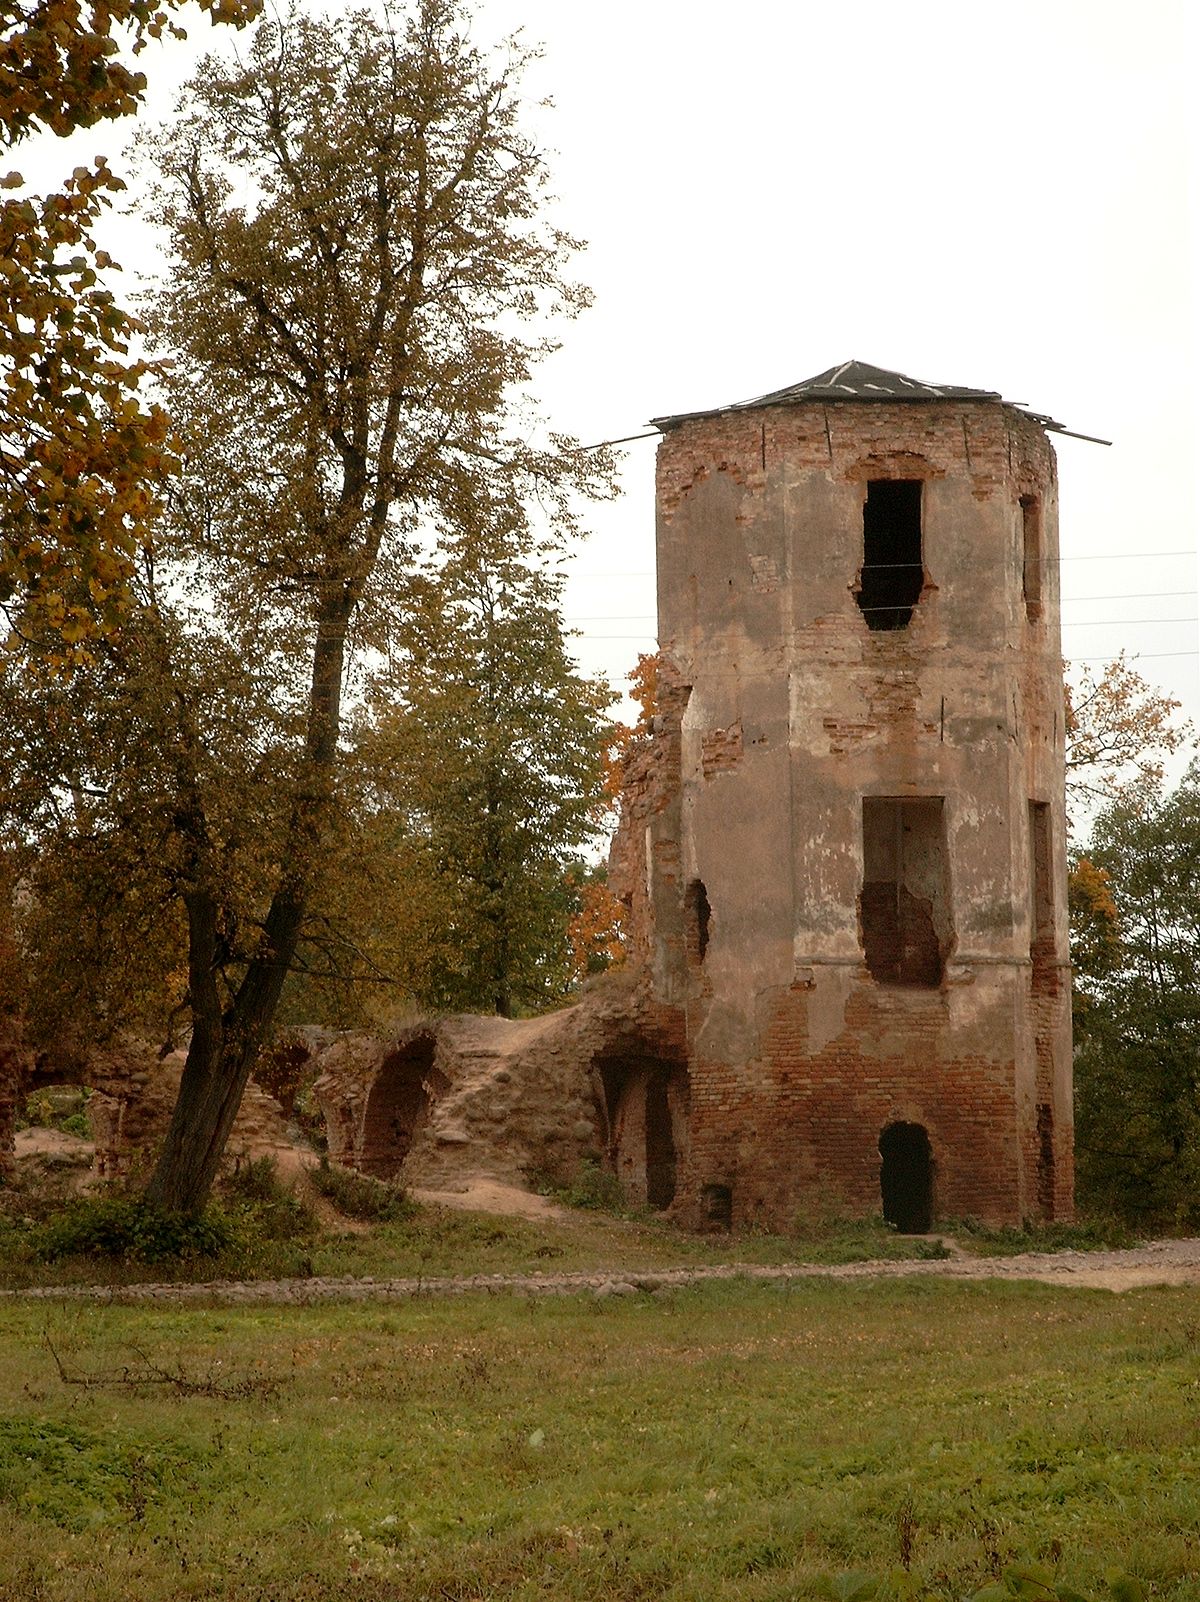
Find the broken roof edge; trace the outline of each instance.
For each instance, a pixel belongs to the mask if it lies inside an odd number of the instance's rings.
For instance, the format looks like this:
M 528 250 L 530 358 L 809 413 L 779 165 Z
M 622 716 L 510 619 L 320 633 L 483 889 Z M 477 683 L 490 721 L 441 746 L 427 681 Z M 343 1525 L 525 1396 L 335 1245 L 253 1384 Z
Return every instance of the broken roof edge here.
M 748 400 L 717 407 L 649 419 L 649 426 L 664 434 L 686 422 L 778 406 L 839 403 L 894 403 L 907 404 L 980 403 L 1009 407 L 1047 431 L 1106 445 L 1112 442 L 1072 431 L 1051 417 L 1034 411 L 1021 404 L 1005 400 L 1001 393 L 948 385 L 933 385 L 852 360 L 799 383 Z

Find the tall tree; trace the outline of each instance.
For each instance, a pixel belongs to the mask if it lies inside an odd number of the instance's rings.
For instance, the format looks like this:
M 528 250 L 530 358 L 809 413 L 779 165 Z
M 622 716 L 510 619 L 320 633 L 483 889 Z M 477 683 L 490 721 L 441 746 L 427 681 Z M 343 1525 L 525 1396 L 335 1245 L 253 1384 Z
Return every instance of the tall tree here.
M 374 684 L 375 700 L 359 737 L 359 759 L 375 776 L 376 794 L 406 838 L 433 925 L 420 945 L 434 958 L 424 981 L 424 999 L 436 1006 L 501 1013 L 541 1006 L 562 996 L 571 976 L 568 927 L 575 904 L 580 851 L 601 832 L 607 809 L 604 768 L 613 727 L 603 714 L 613 698 L 607 686 L 581 678 L 571 659 L 559 616 L 562 583 L 507 508 L 498 507 L 491 528 L 470 527 L 413 579 L 410 601 L 394 634 L 392 663 Z
M 138 323 L 118 305 L 101 276 L 117 265 L 94 242 L 93 231 L 112 195 L 125 187 L 103 157 L 77 168 L 57 195 L 5 197 L 0 203 L 0 264 L 4 280 L 4 315 L 0 319 L 0 606 L 27 647 L 37 641 L 59 667 L 84 659 L 88 635 L 113 626 L 126 606 L 136 552 L 149 537 L 163 481 L 174 465 L 164 413 L 139 394 L 148 368 L 129 354 Z M 60 135 L 136 111 L 147 82 L 121 55 L 139 53 L 148 39 L 181 30 L 170 19 L 180 0 L 95 0 L 86 8 L 77 0 L 14 0 L 0 19 L 0 137 L 8 146 L 41 129 Z M 213 19 L 243 24 L 257 12 L 262 0 L 200 0 Z M 22 187 L 21 175 L 10 172 L 0 183 L 10 191 Z
M 177 118 L 153 149 L 162 177 L 153 212 L 169 237 L 174 265 L 146 317 L 158 350 L 173 361 L 166 399 L 183 441 L 185 464 L 153 551 L 145 553 L 135 580 L 138 608 L 78 687 L 77 716 L 132 731 L 113 747 L 97 742 L 97 769 L 77 776 L 97 854 L 137 835 L 146 842 L 161 896 L 183 922 L 190 1041 L 180 1096 L 148 1194 L 160 1206 L 192 1212 L 203 1206 L 248 1076 L 299 950 L 315 932 L 313 896 L 342 804 L 344 695 L 364 651 L 385 650 L 408 597 L 413 545 L 434 530 L 466 539 L 482 524 L 518 538 L 532 491 L 560 540 L 576 526 L 575 495 L 602 485 L 610 463 L 551 434 L 542 446 L 520 394 L 536 360 L 553 346 L 529 327 L 540 312 L 575 313 L 587 296 L 563 277 L 571 242 L 541 220 L 544 162 L 519 129 L 516 51 L 494 68 L 469 44 L 454 0 L 419 0 L 398 30 L 358 11 L 330 23 L 295 14 L 260 25 L 244 64 L 205 61 Z
M 1073 947 L 1083 1005 L 1077 1009 L 1077 1147 L 1082 1192 L 1136 1220 L 1154 1223 L 1195 1220 L 1200 1214 L 1200 768 L 1194 765 L 1172 794 L 1150 779 L 1122 794 L 1098 815 L 1085 867 L 1091 876 L 1104 875 L 1085 896 L 1087 916 L 1078 922 Z M 1110 893 L 1116 921 L 1103 903 Z
M 1086 665 L 1074 680 L 1066 679 L 1066 778 L 1069 808 L 1078 814 L 1112 797 L 1125 786 L 1161 780 L 1164 758 L 1185 746 L 1193 732 L 1190 723 L 1177 721 L 1180 702 L 1153 688 L 1127 661 L 1123 653 L 1106 664 L 1098 676 Z

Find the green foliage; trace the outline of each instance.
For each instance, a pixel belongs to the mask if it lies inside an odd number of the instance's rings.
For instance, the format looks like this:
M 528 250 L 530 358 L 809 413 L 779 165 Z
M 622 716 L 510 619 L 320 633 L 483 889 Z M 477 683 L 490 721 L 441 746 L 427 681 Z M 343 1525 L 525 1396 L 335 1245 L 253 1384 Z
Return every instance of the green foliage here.
M 393 1222 L 411 1217 L 416 1209 L 403 1188 L 351 1170 L 323 1159 L 317 1167 L 309 1171 L 309 1178 L 314 1187 L 345 1216 L 366 1222 L 378 1223 Z
M 521 126 L 519 46 L 488 58 L 469 43 L 466 13 L 454 0 L 414 0 L 411 5 L 317 17 L 286 9 L 259 26 L 240 59 L 205 61 L 173 122 L 148 145 L 161 180 L 146 208 L 165 238 L 167 270 L 144 306 L 148 349 L 171 359 L 158 375 L 183 464 L 151 546 L 143 534 L 152 506 L 135 503 L 114 535 L 116 571 L 99 570 L 88 530 L 69 580 L 99 600 L 121 590 L 120 627 L 91 642 L 72 682 L 49 686 L 16 670 L 0 678 L 0 852 L 18 848 L 26 893 L 20 922 L 37 1039 L 70 1020 L 89 1041 L 133 1025 L 164 1039 L 192 1014 L 192 1044 L 179 1102 L 149 1193 L 174 1209 L 198 1211 L 213 1180 L 222 1109 L 272 1030 L 277 999 L 289 972 L 311 987 L 382 989 L 403 997 L 407 969 L 383 967 L 357 933 L 386 927 L 364 890 L 386 881 L 391 906 L 409 907 L 435 954 L 414 964 L 449 996 L 461 979 L 454 950 L 472 948 L 462 918 L 492 920 L 513 898 L 512 872 L 527 872 L 546 901 L 542 856 L 505 854 L 502 885 L 468 870 L 412 799 L 370 790 L 349 767 L 343 700 L 363 695 L 363 660 L 402 661 L 411 646 L 395 630 L 458 562 L 492 582 L 492 555 L 532 562 L 578 529 L 580 497 L 606 492 L 612 459 L 543 429 L 526 402 L 534 367 L 554 346 L 534 324 L 578 313 L 589 297 L 564 271 L 573 243 L 540 214 L 546 165 Z M 154 465 L 132 440 L 112 468 L 148 503 Z M 521 824 L 526 836 L 549 825 L 559 852 L 571 831 L 557 828 L 546 789 Z M 46 494 L 53 518 L 73 516 L 59 503 L 57 458 Z M 549 670 L 564 657 L 557 633 L 537 660 Z M 417 550 L 440 552 L 422 581 L 413 577 Z M 240 18 L 254 7 L 216 0 L 213 14 Z M 531 538 L 527 508 L 536 500 L 544 541 Z M 538 657 L 512 627 L 504 648 Z M 87 633 L 87 617 L 68 614 L 60 631 Z M 524 749 L 538 704 L 511 738 Z M 548 974 L 529 984 L 540 1000 L 558 981 Z M 111 379 L 131 406 L 123 368 Z
M 988 1226 L 975 1219 L 947 1221 L 944 1227 L 965 1247 L 978 1256 L 1005 1256 L 1036 1252 L 1116 1250 L 1136 1246 L 1138 1238 L 1122 1220 L 1106 1216 L 1083 1218 L 1072 1224 L 1058 1222 L 1044 1223 L 1028 1220 L 1021 1226 Z
M 613 727 L 604 714 L 613 697 L 605 685 L 582 678 L 572 662 L 561 619 L 562 577 L 544 565 L 545 552 L 525 529 L 497 509 L 495 526 L 473 526 L 411 580 L 394 632 L 391 667 L 376 678 L 357 736 L 357 758 L 368 778 L 370 815 L 362 824 L 377 838 L 389 836 L 405 867 L 402 907 L 380 907 L 372 921 L 390 935 L 390 952 L 379 963 L 401 974 L 418 1003 L 440 1009 L 510 1013 L 540 1009 L 564 996 L 574 974 L 569 930 L 579 902 L 572 880 L 581 850 L 599 836 L 607 809 L 603 769 Z
M 1124 793 L 1097 817 L 1087 857 L 1106 876 L 1116 910 L 1118 949 L 1090 966 L 1079 951 L 1076 983 L 1083 1003 L 1076 1008 L 1076 1149 L 1080 1195 L 1087 1205 L 1116 1212 L 1136 1227 L 1193 1227 L 1200 1218 L 1200 876 L 1200 770 L 1194 765 L 1174 792 L 1166 794 L 1152 782 Z
M 267 1155 L 254 1160 L 238 1162 L 233 1171 L 222 1180 L 220 1190 L 230 1212 L 234 1235 L 242 1239 L 259 1238 L 275 1242 L 309 1239 L 316 1229 L 316 1221 L 311 1210 L 297 1196 L 294 1189 L 283 1184 L 279 1178 L 275 1161 Z
M 55 1086 L 41 1089 L 29 1095 L 16 1119 L 16 1128 L 35 1126 L 54 1129 L 86 1139 L 91 1137 L 91 1128 L 86 1109 L 91 1092 L 83 1087 L 61 1087 Z
M 226 1272 L 250 1271 L 263 1248 L 310 1240 L 316 1226 L 311 1210 L 279 1181 L 273 1159 L 264 1158 L 241 1164 L 221 1182 L 223 1206 L 210 1208 L 199 1218 L 168 1212 L 137 1197 L 114 1193 L 74 1200 L 53 1210 L 12 1245 L 37 1260 L 52 1264 L 68 1258 L 106 1258 L 132 1265 L 184 1266 L 204 1260 L 211 1275 L 219 1261 Z M 268 1258 L 268 1265 L 287 1273 L 286 1266 Z
M 615 1173 L 595 1159 L 585 1159 L 567 1183 L 550 1180 L 534 1181 L 536 1188 L 562 1205 L 583 1210 L 607 1212 L 618 1215 L 630 1213 L 630 1208 L 618 1178 Z
M 35 1256 L 51 1262 L 66 1257 L 100 1255 L 151 1264 L 174 1258 L 214 1257 L 230 1245 L 234 1234 L 227 1220 L 212 1212 L 198 1219 L 167 1213 L 138 1198 L 110 1194 L 96 1199 L 79 1200 L 35 1231 L 30 1244 Z

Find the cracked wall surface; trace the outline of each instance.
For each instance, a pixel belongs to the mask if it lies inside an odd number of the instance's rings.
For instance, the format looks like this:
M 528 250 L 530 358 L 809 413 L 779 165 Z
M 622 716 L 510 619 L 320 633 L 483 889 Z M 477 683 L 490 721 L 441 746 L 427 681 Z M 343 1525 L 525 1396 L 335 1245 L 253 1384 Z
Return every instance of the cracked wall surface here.
M 1073 1204 L 1056 463 L 1038 422 L 1000 401 L 786 404 L 685 419 L 665 430 L 657 463 L 661 695 L 655 735 L 632 760 L 611 878 L 631 911 L 631 961 L 643 965 L 653 996 L 684 1014 L 689 1091 L 685 1158 L 678 1163 L 673 1211 L 701 1224 L 717 1197 L 735 1222 L 788 1223 L 812 1208 L 878 1213 L 885 1188 L 880 1138 L 892 1126 L 927 1132 L 890 1143 L 902 1155 L 926 1150 L 932 1211 L 1002 1221 L 1069 1216 Z M 893 506 L 920 518 L 919 571 L 902 595 L 875 579 L 872 604 L 896 605 L 901 622 L 873 628 L 863 608 L 865 558 L 890 552 L 878 525 Z M 1036 581 L 1029 574 L 1031 538 L 1039 556 Z M 903 495 L 870 488 L 900 479 Z M 911 554 L 911 527 L 895 549 Z

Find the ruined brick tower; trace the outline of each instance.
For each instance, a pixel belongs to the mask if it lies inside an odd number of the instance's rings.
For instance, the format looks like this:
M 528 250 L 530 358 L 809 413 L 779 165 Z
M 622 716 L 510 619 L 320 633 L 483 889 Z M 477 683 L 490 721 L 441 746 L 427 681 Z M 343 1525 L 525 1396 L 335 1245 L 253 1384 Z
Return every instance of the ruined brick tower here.
M 657 734 L 632 771 L 614 878 L 633 910 L 634 942 L 660 1028 L 603 1070 L 614 1159 L 633 1191 L 691 1221 L 786 1224 L 814 1208 L 879 1213 L 904 1229 L 925 1230 L 933 1218 L 972 1215 L 994 1221 L 1070 1217 L 1072 1202 L 1070 999 L 1065 890 L 1064 743 L 1053 422 L 986 391 L 930 385 L 853 361 L 793 387 L 730 408 L 658 419 L 658 587 L 662 667 Z

